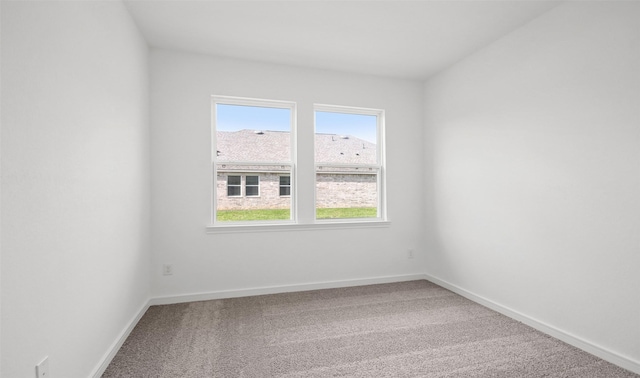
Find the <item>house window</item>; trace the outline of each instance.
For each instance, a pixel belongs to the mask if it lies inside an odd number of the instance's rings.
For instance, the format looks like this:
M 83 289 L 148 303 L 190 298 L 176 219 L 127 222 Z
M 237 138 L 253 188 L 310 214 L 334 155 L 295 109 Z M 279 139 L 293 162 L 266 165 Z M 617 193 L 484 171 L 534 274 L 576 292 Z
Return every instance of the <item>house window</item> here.
M 245 179 L 245 195 L 248 197 L 252 197 L 259 196 L 259 176 L 246 176 Z
M 282 196 L 290 196 L 291 190 L 291 185 L 290 176 L 280 176 L 279 179 L 279 195 Z
M 233 176 L 229 175 L 227 178 L 227 195 L 230 197 L 237 197 L 241 196 L 241 176 Z
M 304 223 L 366 223 L 375 228 L 386 221 L 384 138 L 384 110 L 325 105 L 316 105 L 305 111 L 313 114 L 314 137 L 298 142 L 296 138 L 296 104 L 292 102 L 212 96 L 212 144 L 211 149 L 213 178 L 212 205 L 212 226 L 237 225 L 257 225 L 285 223 L 297 223 L 298 212 Z M 296 150 L 299 146 L 309 158 L 314 155 L 314 165 L 303 165 L 307 171 L 297 176 Z M 298 194 L 304 194 L 299 198 L 305 202 L 297 208 Z M 232 226 L 223 232 L 236 229 Z
M 214 182 L 212 201 L 213 203 L 213 224 L 232 222 L 253 224 L 257 222 L 290 222 L 294 220 L 294 198 L 281 195 L 280 176 L 294 177 L 295 117 L 295 103 L 291 102 L 264 100 L 232 97 L 214 96 L 212 100 L 212 154 Z
M 383 138 L 384 112 L 380 110 L 320 105 L 315 105 L 315 164 L 316 170 L 315 199 L 316 219 L 321 220 L 365 218 L 384 219 L 383 196 L 384 181 Z

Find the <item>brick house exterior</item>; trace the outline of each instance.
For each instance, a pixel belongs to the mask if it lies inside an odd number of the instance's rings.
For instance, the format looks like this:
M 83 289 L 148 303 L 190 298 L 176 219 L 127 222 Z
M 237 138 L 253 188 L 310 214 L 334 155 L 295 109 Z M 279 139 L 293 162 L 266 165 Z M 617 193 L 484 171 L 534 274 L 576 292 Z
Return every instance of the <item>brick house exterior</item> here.
M 218 210 L 255 209 L 279 209 L 290 208 L 290 191 L 294 189 L 292 183 L 287 179 L 290 175 L 289 165 L 268 164 L 251 164 L 246 162 L 262 161 L 266 163 L 285 162 L 289 160 L 290 146 L 290 136 L 289 132 L 245 130 L 231 132 L 216 132 L 217 146 L 216 156 L 217 172 L 216 189 Z M 343 136 L 327 134 L 316 134 L 316 161 L 328 163 L 318 169 L 316 184 L 316 201 L 319 208 L 378 207 L 377 171 L 345 166 L 351 164 L 376 164 L 376 144 L 351 136 Z

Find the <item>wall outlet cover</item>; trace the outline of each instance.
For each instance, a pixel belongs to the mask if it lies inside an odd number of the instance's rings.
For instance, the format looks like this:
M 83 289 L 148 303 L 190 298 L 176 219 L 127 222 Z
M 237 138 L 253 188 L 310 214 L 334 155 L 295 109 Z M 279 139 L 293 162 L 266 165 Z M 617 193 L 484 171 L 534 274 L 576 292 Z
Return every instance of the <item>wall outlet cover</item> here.
M 36 378 L 48 378 L 50 377 L 49 372 L 49 366 L 48 357 L 46 357 L 37 365 L 36 366 Z

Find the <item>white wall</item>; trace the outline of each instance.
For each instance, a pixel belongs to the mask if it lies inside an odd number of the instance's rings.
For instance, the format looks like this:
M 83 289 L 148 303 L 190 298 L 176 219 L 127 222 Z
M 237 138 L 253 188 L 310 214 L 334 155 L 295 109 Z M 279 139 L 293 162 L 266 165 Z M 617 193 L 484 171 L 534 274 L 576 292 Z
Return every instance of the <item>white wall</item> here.
M 422 163 L 422 83 L 223 59 L 162 50 L 151 50 L 151 89 L 152 217 L 153 280 L 154 296 L 166 296 L 358 279 L 421 273 L 424 269 L 424 254 L 421 249 L 424 197 L 421 172 L 415 168 Z M 246 97 L 296 101 L 298 106 L 298 138 L 305 144 L 313 141 L 313 103 L 386 109 L 388 202 L 390 228 L 249 233 L 243 234 L 205 234 L 205 227 L 210 223 L 211 185 L 211 98 L 213 94 Z M 313 216 L 313 150 L 301 148 L 298 152 L 300 213 L 303 221 L 309 221 Z M 173 263 L 173 276 L 161 276 L 162 263 Z M 412 260 L 407 259 L 407 248 L 415 248 L 417 256 Z
M 429 274 L 618 354 L 640 365 L 640 175 L 640 2 L 569 2 L 555 9 L 431 79 L 425 84 L 425 114 L 427 155 L 427 180 L 434 187 L 434 201 L 427 206 L 431 219 L 437 222 L 437 242 L 426 260 Z
M 148 49 L 121 2 L 3 2 L 2 7 L 2 257 L 2 377 L 34 377 L 34 366 L 48 354 L 51 377 L 88 377 L 114 341 L 146 302 L 149 295 L 149 247 Z
M 2 90 L 0 90 L 0 219 L 2 212 L 2 206 L 1 202 L 2 194 L 1 195 L 2 189 L 1 181 L 2 173 L 2 137 L 1 139 L 2 131 Z M 2 261 L 2 229 L 0 226 L 0 340 L 3 340 L 2 333 L 2 304 Z M 0 341 L 0 375 L 2 371 L 2 344 Z M 2 8 L 2 4 L 0 2 L 0 34 L 1 32 Z M 0 59 L 0 87 L 1 85 L 2 77 L 1 73 L 2 67 L 2 60 Z M 0 58 L 2 53 L 2 48 L 0 45 Z

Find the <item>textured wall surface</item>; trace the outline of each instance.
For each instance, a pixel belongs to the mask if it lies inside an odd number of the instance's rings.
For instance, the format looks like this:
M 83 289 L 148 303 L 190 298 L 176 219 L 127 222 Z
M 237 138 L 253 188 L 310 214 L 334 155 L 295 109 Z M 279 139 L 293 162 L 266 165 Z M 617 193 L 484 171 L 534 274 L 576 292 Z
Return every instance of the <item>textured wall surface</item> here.
M 377 207 L 378 198 L 377 179 L 377 175 L 356 174 L 352 175 L 344 174 L 318 174 L 316 186 L 316 206 L 319 208 L 342 208 L 365 207 Z
M 423 85 L 418 82 L 242 61 L 154 49 L 151 53 L 151 114 L 153 129 L 151 135 L 152 179 L 152 210 L 153 284 L 155 297 L 230 290 L 413 274 L 425 271 L 422 228 L 425 193 L 421 185 L 407 186 L 405 181 L 422 161 L 422 130 Z M 385 110 L 386 142 L 387 211 L 391 226 L 368 228 L 296 230 L 284 232 L 205 233 L 205 227 L 211 223 L 212 186 L 217 184 L 211 167 L 211 95 L 243 97 L 296 102 L 297 174 L 298 218 L 301 223 L 315 223 L 314 104 L 338 105 Z M 162 276 L 161 265 L 172 262 L 174 269 L 173 276 Z M 407 249 L 415 249 L 415 259 L 407 259 Z
M 149 205 L 148 48 L 121 2 L 3 2 L 1 26 L 2 64 L 2 336 L 2 378 L 34 377 L 36 364 L 48 355 L 51 377 L 88 377 L 120 334 L 146 303 L 150 292 Z
M 466 59 L 426 83 L 425 104 L 427 178 L 436 194 L 428 209 L 436 225 L 437 241 L 426 266 L 430 274 L 621 356 L 640 366 L 640 231 L 640 25 L 640 2 L 567 2 Z

